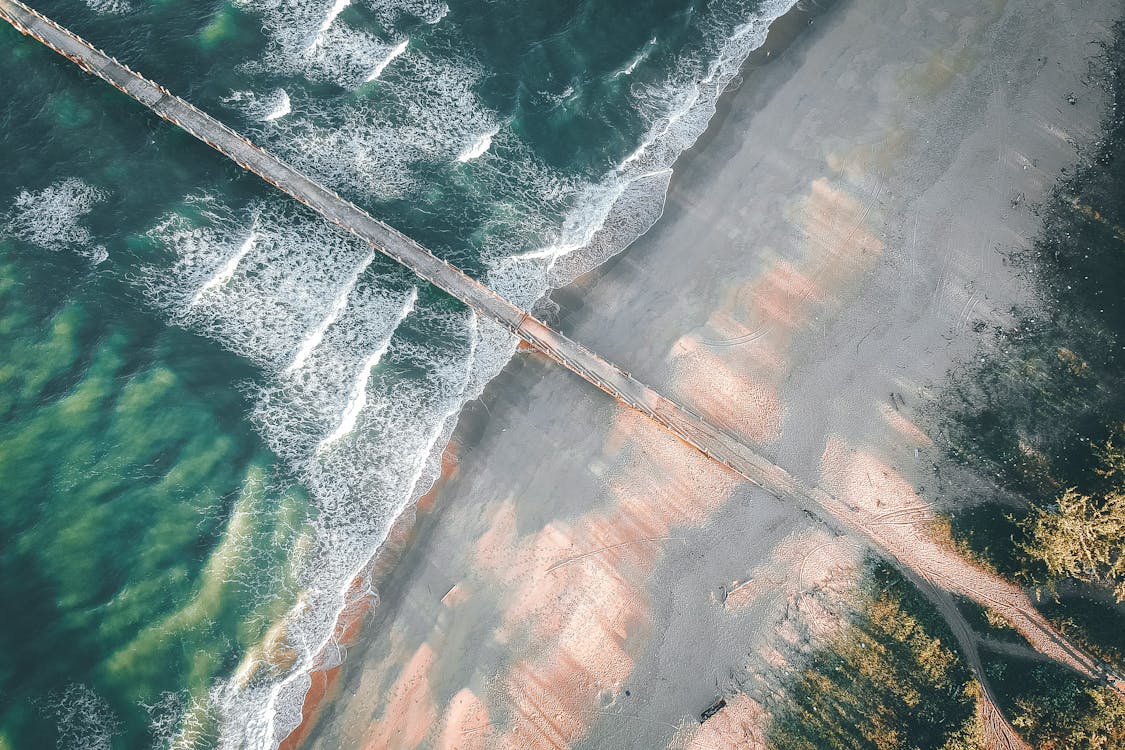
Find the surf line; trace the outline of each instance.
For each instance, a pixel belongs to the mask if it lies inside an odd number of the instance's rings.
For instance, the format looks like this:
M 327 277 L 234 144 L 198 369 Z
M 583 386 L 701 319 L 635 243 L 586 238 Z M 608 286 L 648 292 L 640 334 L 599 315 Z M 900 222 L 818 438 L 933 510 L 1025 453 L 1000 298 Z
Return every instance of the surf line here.
M 413 287 L 391 326 L 383 342 L 365 359 L 353 386 L 351 396 L 343 411 L 339 424 L 333 432 L 321 441 L 317 448 L 318 453 L 354 430 L 358 416 L 366 405 L 367 397 L 367 387 L 372 373 L 389 348 L 394 333 L 405 318 L 413 312 L 418 295 L 417 288 Z
M 644 415 L 716 463 L 724 465 L 778 499 L 801 508 L 842 534 L 854 535 L 912 579 L 942 613 L 952 591 L 980 602 L 987 598 L 980 587 L 957 586 L 956 577 L 939 579 L 949 589 L 945 594 L 932 588 L 940 573 L 919 559 L 904 554 L 856 516 L 856 509 L 817 486 L 796 477 L 732 433 L 638 381 L 622 369 L 559 332 L 402 234 L 172 93 L 135 72 L 18 0 L 0 0 L 0 18 L 92 73 L 242 166 L 363 240 L 376 249 L 510 331 L 514 335 L 612 397 Z M 1033 630 L 1051 658 L 1093 679 L 1108 680 L 1125 695 L 1125 676 L 1071 644 L 1041 619 L 1031 620 L 1026 635 Z M 331 440 L 348 433 L 365 404 L 367 379 L 389 345 L 389 341 L 365 361 L 351 399 Z M 985 575 L 974 583 L 1003 587 L 1004 583 Z
M 362 261 L 356 267 L 345 284 L 337 295 L 328 313 L 308 336 L 302 342 L 292 361 L 286 368 L 284 372 L 288 374 L 301 369 L 311 354 L 321 342 L 329 327 L 334 323 L 345 308 L 349 298 L 359 279 L 374 259 L 374 252 L 369 251 Z
M 0 17 L 117 88 L 242 166 L 316 211 L 429 282 L 488 317 L 552 359 L 626 405 L 648 416 L 713 460 L 732 469 L 781 497 L 792 495 L 808 504 L 809 489 L 795 484 L 788 473 L 764 459 L 733 436 L 658 393 L 608 361 L 556 331 L 477 280 L 439 258 L 418 244 L 172 93 L 135 72 L 17 0 L 0 0 Z M 366 400 L 366 392 L 357 385 L 338 427 L 321 445 L 327 445 L 349 432 Z M 359 379 L 364 385 L 383 352 L 374 352 L 365 363 Z
M 256 244 L 258 236 L 257 229 L 259 220 L 255 216 L 250 232 L 238 249 L 200 288 L 192 298 L 192 305 L 198 304 L 207 293 L 222 286 L 232 278 L 241 262 Z

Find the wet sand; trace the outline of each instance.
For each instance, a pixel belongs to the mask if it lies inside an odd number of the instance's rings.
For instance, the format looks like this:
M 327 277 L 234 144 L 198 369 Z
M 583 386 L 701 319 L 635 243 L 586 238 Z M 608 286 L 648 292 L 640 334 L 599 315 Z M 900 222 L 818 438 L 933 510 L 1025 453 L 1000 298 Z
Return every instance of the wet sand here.
M 852 496 L 913 524 L 962 495 L 933 475 L 938 457 L 917 416 L 951 365 L 980 344 L 973 323 L 1002 324 L 1011 305 L 1027 296 L 1005 256 L 1029 245 L 1039 227 L 1034 212 L 1079 146 L 1095 139 L 1105 99 L 1082 80 L 1117 11 L 1114 2 L 1091 2 L 1076 8 L 1032 0 L 1002 2 L 839 0 L 774 56 L 758 57 L 702 142 L 679 162 L 665 214 L 653 230 L 613 261 L 555 294 L 560 328 L 640 378 L 730 429 L 808 483 L 846 484 Z M 301 746 L 322 748 L 758 747 L 778 681 L 809 647 L 842 624 L 864 549 L 721 469 L 658 428 L 537 355 L 522 352 L 463 416 L 455 437 L 456 469 L 421 510 L 406 545 L 334 679 L 335 698 L 322 705 Z M 729 706 L 700 728 L 698 715 L 722 694 Z

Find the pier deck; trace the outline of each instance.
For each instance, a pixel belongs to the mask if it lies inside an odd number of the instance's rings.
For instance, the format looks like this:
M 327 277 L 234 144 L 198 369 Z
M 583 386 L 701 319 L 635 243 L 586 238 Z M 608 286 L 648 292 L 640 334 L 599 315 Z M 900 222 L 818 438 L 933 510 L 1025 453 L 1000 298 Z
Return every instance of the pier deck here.
M 302 203 L 486 317 L 492 319 L 530 345 L 616 399 L 648 416 L 700 451 L 782 498 L 801 501 L 811 512 L 820 512 L 818 503 L 783 470 L 759 456 L 733 436 L 654 391 L 608 361 L 561 334 L 389 226 L 156 83 L 145 78 L 77 36 L 17 0 L 0 0 L 0 16 L 17 28 L 133 98 L 164 118 Z
M 1125 682 L 1108 667 L 1069 643 L 1036 611 L 1019 588 L 970 564 L 959 555 L 910 537 L 897 536 L 846 503 L 819 488 L 800 481 L 731 434 L 631 377 L 613 364 L 556 331 L 400 233 L 156 83 L 149 81 L 82 39 L 17 0 L 0 0 L 0 18 L 117 88 L 208 145 L 443 290 L 616 399 L 641 412 L 714 461 L 724 465 L 779 499 L 797 505 L 838 531 L 857 536 L 890 561 L 919 586 L 949 622 L 972 662 L 977 647 L 948 593 L 960 594 L 1004 613 L 1037 650 L 1091 678 L 1108 681 L 1125 693 Z M 972 664 L 983 680 L 978 664 Z

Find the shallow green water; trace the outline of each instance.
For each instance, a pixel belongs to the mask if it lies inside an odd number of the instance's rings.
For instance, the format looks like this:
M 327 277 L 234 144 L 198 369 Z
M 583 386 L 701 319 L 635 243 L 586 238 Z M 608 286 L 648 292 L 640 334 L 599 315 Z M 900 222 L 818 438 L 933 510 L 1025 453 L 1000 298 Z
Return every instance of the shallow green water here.
M 0 29 L 0 156 L 0 489 L 0 590 L 8 613 L 0 629 L 0 748 L 198 746 L 270 747 L 294 724 L 308 667 L 337 657 L 325 644 L 345 590 L 404 506 L 425 488 L 460 408 L 503 365 L 514 343 L 441 293 L 427 287 L 53 53 L 6 27 Z M 135 68 L 247 133 L 519 302 L 529 306 L 547 290 L 619 249 L 659 215 L 673 158 L 701 133 L 719 93 L 786 3 L 687 0 L 551 2 L 409 0 L 346 4 L 285 0 L 188 3 L 42 2 L 35 6 Z

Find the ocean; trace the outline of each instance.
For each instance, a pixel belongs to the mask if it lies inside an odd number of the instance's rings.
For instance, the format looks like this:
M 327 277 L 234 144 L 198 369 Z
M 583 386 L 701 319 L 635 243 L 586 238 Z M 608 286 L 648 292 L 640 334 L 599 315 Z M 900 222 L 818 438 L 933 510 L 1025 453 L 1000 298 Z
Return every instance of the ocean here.
M 516 349 L 514 338 L 49 50 L 5 26 L 0 29 L 0 351 L 0 592 L 6 605 L 0 632 L 0 748 L 272 748 L 298 722 L 309 668 L 332 657 L 332 631 L 348 590 L 367 567 L 396 517 L 431 485 L 461 408 L 500 370 Z M 522 306 L 542 305 L 543 295 L 619 252 L 660 217 L 675 158 L 703 134 L 721 92 L 736 83 L 740 65 L 794 0 L 251 0 L 185 3 L 131 0 L 49 0 L 32 6 L 257 141 Z

